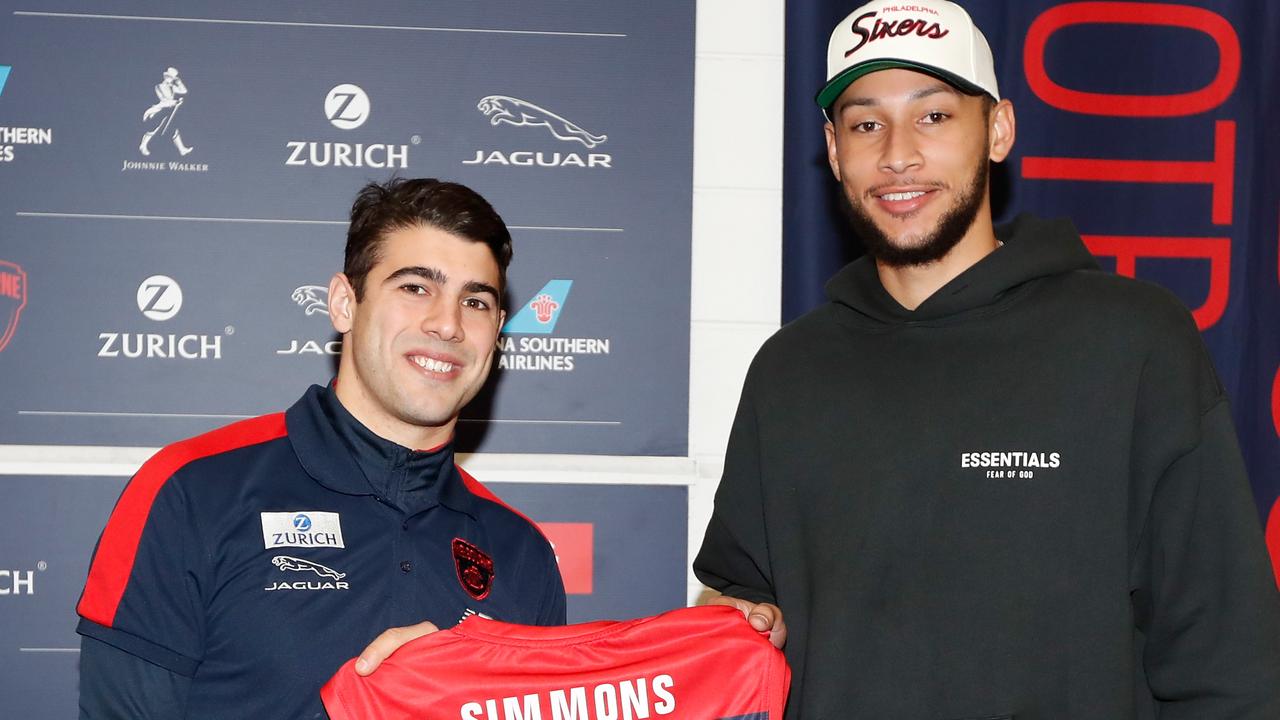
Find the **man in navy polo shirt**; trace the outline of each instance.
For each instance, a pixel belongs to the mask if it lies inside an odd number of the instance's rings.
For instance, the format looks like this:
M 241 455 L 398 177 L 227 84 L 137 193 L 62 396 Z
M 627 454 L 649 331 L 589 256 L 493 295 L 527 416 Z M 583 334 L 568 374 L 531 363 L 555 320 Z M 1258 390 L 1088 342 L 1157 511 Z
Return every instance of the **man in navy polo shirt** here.
M 506 225 L 485 200 L 462 185 L 418 178 L 365 186 L 352 209 L 343 271 L 330 280 L 328 310 L 344 341 L 337 378 L 329 387 L 312 386 L 287 412 L 246 420 L 164 448 L 144 465 L 125 488 L 99 541 L 78 608 L 81 639 L 81 718 L 324 718 L 318 689 L 348 659 L 360 653 L 358 670 L 368 673 L 398 645 L 474 613 L 520 624 L 552 625 L 565 623 L 565 592 L 551 547 L 531 522 L 506 506 L 454 464 L 452 438 L 460 410 L 475 396 L 488 375 L 503 314 L 501 300 L 512 245 Z

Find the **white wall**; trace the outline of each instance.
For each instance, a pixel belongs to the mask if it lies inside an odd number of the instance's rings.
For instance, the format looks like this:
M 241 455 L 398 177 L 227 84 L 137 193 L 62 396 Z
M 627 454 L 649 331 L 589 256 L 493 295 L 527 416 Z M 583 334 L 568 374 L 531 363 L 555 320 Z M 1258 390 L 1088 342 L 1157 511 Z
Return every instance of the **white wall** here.
M 689 487 L 689 560 L 701 543 L 722 466 L 727 435 L 746 368 L 757 348 L 780 325 L 782 116 L 784 0 L 698 0 L 695 78 L 689 458 L 661 458 L 487 454 L 460 458 L 461 463 L 486 482 L 635 483 L 685 485 Z M 0 474 L 72 474 L 128 476 L 156 449 L 0 445 Z M 688 597 L 692 603 L 703 590 L 689 572 Z

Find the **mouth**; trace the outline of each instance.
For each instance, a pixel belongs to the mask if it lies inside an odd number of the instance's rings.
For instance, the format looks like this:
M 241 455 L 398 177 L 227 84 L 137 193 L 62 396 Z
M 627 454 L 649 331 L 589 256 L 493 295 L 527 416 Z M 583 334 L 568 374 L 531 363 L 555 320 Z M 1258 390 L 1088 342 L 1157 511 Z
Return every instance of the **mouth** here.
M 899 218 L 905 218 L 917 212 L 935 198 L 940 188 L 932 186 L 895 186 L 876 189 L 870 193 L 875 200 L 877 205 L 886 213 Z
M 460 370 L 462 363 L 454 358 L 432 354 L 410 353 L 405 356 L 407 360 L 428 376 L 435 378 L 445 378 L 455 376 Z

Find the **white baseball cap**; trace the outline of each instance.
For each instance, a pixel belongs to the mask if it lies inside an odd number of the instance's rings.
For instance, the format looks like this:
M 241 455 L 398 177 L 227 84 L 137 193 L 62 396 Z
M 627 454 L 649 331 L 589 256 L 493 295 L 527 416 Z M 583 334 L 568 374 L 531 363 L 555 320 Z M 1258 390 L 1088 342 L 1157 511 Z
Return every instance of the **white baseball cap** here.
M 827 110 L 851 83 L 868 73 L 891 68 L 904 68 L 931 74 L 971 94 L 986 94 L 1000 100 L 992 53 L 985 38 L 962 7 L 947 0 L 874 0 L 853 11 L 833 31 L 828 45 L 827 82 L 815 99 L 820 107 Z

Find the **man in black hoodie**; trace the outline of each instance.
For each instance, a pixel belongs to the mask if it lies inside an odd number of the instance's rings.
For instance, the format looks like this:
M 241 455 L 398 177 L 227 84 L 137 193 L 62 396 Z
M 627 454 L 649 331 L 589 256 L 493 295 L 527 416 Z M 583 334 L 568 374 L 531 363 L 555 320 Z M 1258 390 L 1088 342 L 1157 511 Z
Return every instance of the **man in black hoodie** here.
M 943 0 L 875 1 L 856 10 L 832 33 L 827 83 L 816 99 L 827 113 L 828 158 L 869 255 L 844 268 L 826 286 L 830 302 L 781 329 L 757 354 L 746 380 L 712 517 L 693 569 L 784 648 L 794 673 L 787 718 L 1019 718 L 1257 720 L 1280 718 L 1280 603 L 1222 387 L 1190 315 L 1168 291 L 1100 271 L 1070 223 L 1022 216 L 1006 227 L 993 227 L 986 169 L 1007 156 L 1016 137 L 1013 107 L 999 96 L 990 48 L 962 8 Z

